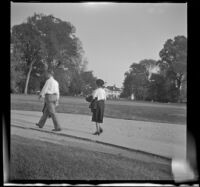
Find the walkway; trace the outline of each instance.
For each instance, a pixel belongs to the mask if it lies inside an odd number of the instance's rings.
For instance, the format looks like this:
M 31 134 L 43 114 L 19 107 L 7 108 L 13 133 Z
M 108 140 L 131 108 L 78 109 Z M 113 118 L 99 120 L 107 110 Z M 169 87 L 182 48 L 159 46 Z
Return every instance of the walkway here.
M 74 114 L 58 113 L 58 117 L 61 123 L 63 130 L 59 132 L 52 132 L 53 126 L 52 119 L 48 119 L 43 129 L 40 129 L 35 125 L 39 120 L 42 114 L 41 112 L 29 111 L 11 110 L 11 131 L 12 129 L 12 125 L 41 131 L 55 133 L 59 134 L 83 139 L 105 144 L 118 146 L 141 151 L 169 158 L 185 158 L 186 154 L 186 125 L 179 125 L 163 123 L 147 122 L 131 120 L 116 119 L 110 118 L 104 118 L 104 122 L 102 126 L 105 131 L 99 136 L 91 135 L 95 130 L 95 125 L 92 124 L 91 120 L 91 116 Z

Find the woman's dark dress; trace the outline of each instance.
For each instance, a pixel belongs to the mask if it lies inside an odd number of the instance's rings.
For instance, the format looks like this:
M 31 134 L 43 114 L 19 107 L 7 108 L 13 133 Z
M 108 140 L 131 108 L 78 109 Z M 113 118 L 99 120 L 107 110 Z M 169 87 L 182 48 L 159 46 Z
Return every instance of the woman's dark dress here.
M 94 101 L 96 102 L 95 106 L 96 105 L 94 109 L 92 111 L 93 115 L 92 116 L 92 121 L 95 122 L 99 123 L 103 123 L 104 111 L 105 105 L 104 100 L 100 100 L 98 101 Z
M 89 102 L 90 102 L 89 108 L 90 108 L 93 115 L 92 116 L 92 121 L 94 122 L 103 123 L 104 112 L 105 104 L 104 100 L 101 100 L 97 101 L 97 98 L 93 99 L 94 98 L 90 95 L 91 96 L 86 97 L 86 101 Z

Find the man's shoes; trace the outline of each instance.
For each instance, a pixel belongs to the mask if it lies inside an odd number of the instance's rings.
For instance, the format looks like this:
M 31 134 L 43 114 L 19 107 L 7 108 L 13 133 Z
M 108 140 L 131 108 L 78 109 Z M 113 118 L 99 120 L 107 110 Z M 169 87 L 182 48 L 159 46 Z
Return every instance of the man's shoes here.
M 58 129 L 52 129 L 52 131 L 61 131 L 61 128 L 56 128 Z
M 40 128 L 43 128 L 41 127 L 40 126 L 37 122 L 36 125 L 37 126 Z

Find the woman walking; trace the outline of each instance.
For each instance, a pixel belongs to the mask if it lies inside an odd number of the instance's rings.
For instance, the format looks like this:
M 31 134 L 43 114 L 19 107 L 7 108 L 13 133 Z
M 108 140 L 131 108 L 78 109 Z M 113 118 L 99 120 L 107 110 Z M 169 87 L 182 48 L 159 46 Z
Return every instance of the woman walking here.
M 104 81 L 100 79 L 97 79 L 96 81 L 97 89 L 93 91 L 92 98 L 93 99 L 90 106 L 91 109 L 93 114 L 92 117 L 92 121 L 96 123 L 96 132 L 92 134 L 96 135 L 100 135 L 103 131 L 103 127 L 102 129 L 101 125 L 103 122 L 104 112 L 106 96 L 106 93 L 103 87 L 104 83 Z

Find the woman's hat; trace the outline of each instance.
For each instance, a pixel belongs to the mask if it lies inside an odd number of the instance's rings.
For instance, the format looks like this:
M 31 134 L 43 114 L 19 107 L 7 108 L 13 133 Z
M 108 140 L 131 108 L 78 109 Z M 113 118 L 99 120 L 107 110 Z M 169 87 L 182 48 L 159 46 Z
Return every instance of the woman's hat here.
M 104 81 L 102 79 L 98 79 L 97 78 L 96 83 L 98 86 L 103 86 L 104 85 Z

